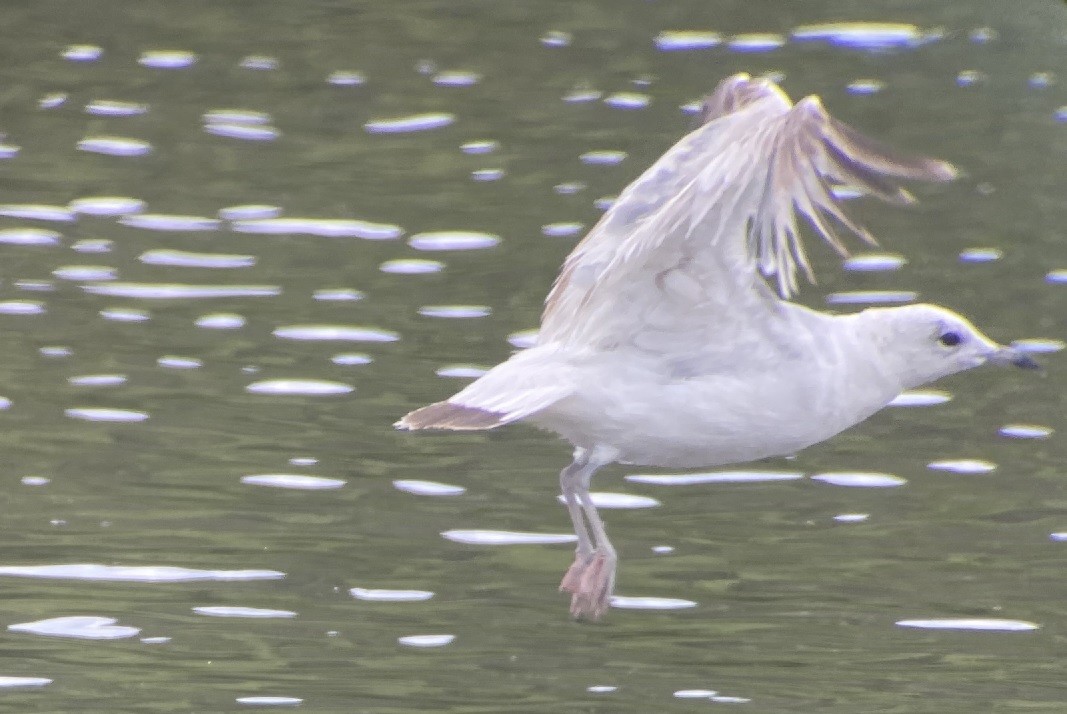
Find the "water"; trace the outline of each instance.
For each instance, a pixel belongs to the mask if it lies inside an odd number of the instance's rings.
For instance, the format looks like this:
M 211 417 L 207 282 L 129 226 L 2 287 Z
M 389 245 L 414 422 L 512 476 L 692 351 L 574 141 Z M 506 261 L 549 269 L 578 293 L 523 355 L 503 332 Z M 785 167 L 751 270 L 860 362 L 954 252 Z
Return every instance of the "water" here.
M 0 582 L 5 596 L 0 704 L 9 711 L 228 711 L 285 707 L 317 712 L 686 711 L 725 706 L 753 712 L 1062 712 L 1067 698 L 1062 672 L 1067 501 L 1063 494 L 1063 315 L 1067 313 L 1063 243 L 1063 4 L 970 3 L 669 1 L 514 4 L 477 2 L 127 3 L 105 0 L 83 5 L 51 1 L 0 5 L 9 59 L 0 152 L 4 194 L 0 219 L 0 441 L 5 459 Z M 957 162 L 966 177 L 948 186 L 913 186 L 922 203 L 909 211 L 858 201 L 852 207 L 884 246 L 846 270 L 830 251 L 810 245 L 821 284 L 802 293 L 805 304 L 842 310 L 917 296 L 967 313 L 993 337 L 1045 353 L 1046 377 L 988 369 L 957 376 L 794 458 L 681 475 L 614 466 L 594 481 L 622 559 L 617 606 L 600 624 L 570 623 L 558 584 L 574 544 L 555 478 L 569 451 L 553 437 L 519 426 L 488 434 L 396 434 L 390 424 L 408 409 L 443 397 L 529 340 L 558 265 L 604 204 L 690 125 L 683 109 L 731 72 L 779 72 L 793 97 L 818 92 L 835 114 L 883 141 Z

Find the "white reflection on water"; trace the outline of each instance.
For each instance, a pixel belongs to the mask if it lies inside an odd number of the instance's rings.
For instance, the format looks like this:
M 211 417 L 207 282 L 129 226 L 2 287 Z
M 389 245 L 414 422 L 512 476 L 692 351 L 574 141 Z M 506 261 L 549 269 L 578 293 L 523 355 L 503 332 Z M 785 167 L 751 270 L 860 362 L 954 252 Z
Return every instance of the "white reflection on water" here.
M 727 48 L 731 51 L 745 53 L 769 52 L 782 47 L 786 41 L 785 36 L 775 33 L 747 33 L 734 36 L 727 41 Z
M 350 385 L 334 381 L 311 379 L 274 379 L 254 382 L 246 386 L 246 391 L 256 394 L 281 395 L 324 396 L 347 394 L 356 390 Z
M 15 245 L 27 245 L 48 246 L 58 244 L 63 235 L 55 231 L 37 228 L 27 227 L 25 228 L 10 228 L 0 230 L 0 244 Z
M 927 390 L 911 390 L 903 392 L 891 401 L 889 402 L 888 406 L 895 407 L 920 407 L 933 406 L 946 403 L 952 399 L 952 395 L 942 390 L 929 389 Z
M 401 491 L 417 495 L 428 496 L 455 496 L 465 493 L 466 488 L 459 486 L 430 481 L 418 480 L 394 480 L 393 484 L 395 488 Z
M 868 253 L 870 254 L 855 255 L 843 261 L 843 269 L 854 272 L 871 272 L 894 271 L 899 269 L 907 263 L 907 259 L 900 254 L 878 253 Z
M 243 204 L 219 209 L 218 214 L 219 218 L 232 221 L 241 220 L 263 219 L 274 218 L 278 217 L 282 211 L 281 207 L 272 205 L 262 204 Z
M 684 30 L 682 31 L 664 31 L 655 37 L 653 43 L 658 50 L 666 52 L 702 50 L 714 47 L 722 43 L 723 39 L 721 34 L 711 31 L 700 31 Z
M 174 267 L 189 267 L 213 269 L 230 269 L 245 268 L 255 266 L 256 256 L 248 255 L 208 253 L 193 252 L 169 249 L 154 249 L 146 251 L 139 256 L 139 260 L 144 264 Z
M 53 679 L 41 677 L 0 676 L 0 689 L 5 688 L 32 687 L 44 686 L 52 683 Z
M 847 487 L 872 488 L 889 488 L 900 487 L 907 483 L 907 479 L 889 474 L 873 472 L 827 472 L 811 476 L 812 480 L 836 486 Z
M 100 314 L 105 320 L 117 322 L 143 322 L 151 319 L 150 313 L 145 310 L 130 308 L 108 308 L 100 311 Z
M 74 212 L 87 215 L 104 216 L 126 215 L 143 211 L 146 205 L 143 200 L 131 197 L 111 196 L 99 196 L 95 197 L 86 197 L 73 200 L 68 204 L 68 208 Z
M 81 286 L 85 292 L 97 295 L 144 299 L 201 299 L 247 297 L 272 297 L 281 294 L 281 288 L 277 286 L 265 285 L 204 285 L 165 283 L 151 283 L 117 282 L 104 285 L 85 285 Z
M 285 573 L 273 570 L 248 569 L 236 570 L 208 570 L 169 566 L 122 566 L 85 563 L 76 564 L 0 566 L 0 576 L 6 576 L 49 579 L 63 579 L 93 581 L 160 583 L 169 582 L 229 581 L 270 580 L 285 578 Z
M 309 324 L 307 325 L 294 325 L 279 327 L 274 330 L 272 334 L 281 339 L 308 341 L 343 341 L 366 342 L 394 342 L 400 339 L 399 335 L 394 332 L 377 328 L 342 325 Z
M 391 602 L 405 602 L 426 601 L 434 597 L 433 591 L 417 590 L 387 589 L 373 589 L 354 587 L 348 591 L 354 599 L 368 601 Z
M 2 204 L 0 208 L 0 215 L 10 217 L 45 221 L 64 222 L 73 222 L 76 218 L 75 214 L 68 207 L 40 204 Z
M 222 137 L 248 141 L 272 141 L 278 139 L 281 135 L 281 131 L 271 126 L 258 126 L 236 123 L 209 123 L 204 125 L 204 131 L 209 134 Z
M 411 236 L 408 242 L 412 248 L 422 251 L 457 251 L 487 249 L 500 244 L 500 237 L 491 234 L 472 231 L 439 231 L 422 233 Z
M 190 67 L 196 63 L 197 57 L 194 52 L 175 50 L 158 50 L 143 52 L 137 62 L 145 67 L 157 69 L 184 69 Z
M 874 51 L 911 48 L 941 38 L 937 31 L 924 31 L 915 25 L 902 23 L 860 22 L 836 22 L 832 23 L 801 25 L 793 29 L 790 36 L 797 41 L 822 41 L 832 45 L 861 50 Z
M 85 113 L 97 116 L 120 117 L 137 116 L 147 113 L 149 108 L 146 104 L 131 102 L 111 100 L 94 100 L 85 105 L 84 109 Z
M 120 218 L 118 222 L 122 225 L 129 227 L 147 230 L 182 232 L 189 232 L 215 230 L 220 226 L 220 219 L 190 215 L 138 213 Z
M 200 606 L 192 608 L 193 612 L 202 615 L 216 617 L 255 618 L 293 618 L 299 614 L 294 611 L 236 606 Z
M 423 259 L 396 259 L 383 262 L 379 267 L 380 272 L 395 274 L 427 274 L 441 272 L 446 265 L 440 261 Z
M 354 219 L 324 219 L 292 217 L 290 218 L 264 218 L 233 220 L 232 227 L 235 232 L 242 233 L 276 235 L 309 235 L 334 238 L 354 237 L 369 240 L 392 240 L 400 237 L 404 231 L 400 226 Z
M 760 471 L 743 470 L 726 471 L 703 473 L 673 474 L 643 474 L 627 475 L 625 479 L 632 482 L 657 485 L 678 486 L 684 486 L 711 483 L 756 483 L 799 480 L 805 475 L 801 472 Z
M 141 422 L 149 419 L 149 414 L 141 411 L 109 408 L 68 408 L 64 412 L 68 418 L 98 422 Z
M 615 595 L 611 596 L 611 607 L 618 609 L 657 610 L 667 610 L 686 609 L 697 607 L 699 603 L 689 600 L 672 598 L 652 597 L 641 597 Z
M 21 300 L 11 300 L 7 301 L 0 301 L 0 314 L 9 315 L 37 315 L 45 313 L 46 309 L 43 303 L 37 301 Z
M 434 634 L 432 635 L 414 635 L 399 637 L 397 642 L 404 646 L 422 648 L 442 647 L 452 643 L 455 639 L 455 635 L 449 634 Z
M 246 324 L 246 320 L 243 316 L 233 313 L 211 313 L 198 317 L 195 321 L 195 325 L 200 328 L 222 330 L 238 329 L 242 327 Z
M 961 474 L 983 474 L 993 472 L 997 467 L 997 465 L 989 461 L 978 459 L 943 459 L 928 463 L 927 467 L 932 470 L 945 471 Z
M 329 478 L 309 475 L 291 474 L 257 474 L 240 477 L 241 482 L 247 484 L 267 487 L 302 490 L 332 490 L 342 488 L 347 482 L 343 479 Z
M 999 434 L 1006 437 L 1016 439 L 1043 439 L 1048 437 L 1055 431 L 1051 428 L 1046 426 L 1030 424 L 1010 424 L 1002 426 L 998 431 Z
M 303 698 L 280 696 L 248 696 L 246 697 L 240 697 L 235 700 L 238 704 L 253 706 L 299 706 L 304 702 Z
M 102 387 L 118 386 L 124 384 L 127 380 L 126 375 L 116 374 L 95 374 L 89 375 L 73 376 L 67 379 L 70 385 L 75 386 Z
M 909 619 L 897 621 L 895 625 L 908 628 L 947 630 L 990 631 L 1013 632 L 1030 631 L 1039 629 L 1041 625 L 1028 621 L 994 618 L 935 618 L 933 619 Z
M 455 542 L 478 545 L 519 545 L 542 544 L 555 544 L 576 542 L 577 538 L 574 534 L 556 534 L 521 532 L 471 529 L 473 530 L 455 529 L 446 531 L 441 533 L 442 537 Z
M 82 151 L 122 157 L 132 157 L 146 155 L 152 151 L 152 146 L 149 142 L 128 137 L 106 136 L 86 137 L 78 142 L 76 148 Z
M 367 132 L 373 134 L 385 134 L 419 132 L 443 128 L 455 122 L 455 115 L 448 113 L 428 113 L 370 121 L 363 126 Z
M 659 501 L 650 497 L 623 493 L 589 492 L 595 506 L 602 509 L 640 509 L 657 507 L 663 504 Z M 557 495 L 559 502 L 565 504 L 564 495 Z
M 9 625 L 7 630 L 45 636 L 100 640 L 119 639 L 136 636 L 140 632 L 140 628 L 114 624 L 118 621 L 114 618 L 91 616 L 69 616 Z

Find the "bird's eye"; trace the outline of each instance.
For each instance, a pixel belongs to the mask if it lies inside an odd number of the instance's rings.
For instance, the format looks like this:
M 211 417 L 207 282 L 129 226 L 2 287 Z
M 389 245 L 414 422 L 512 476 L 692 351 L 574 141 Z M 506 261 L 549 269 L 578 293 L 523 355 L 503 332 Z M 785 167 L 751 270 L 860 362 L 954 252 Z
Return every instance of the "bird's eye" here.
M 943 346 L 948 347 L 953 347 L 959 345 L 962 341 L 961 335 L 956 332 L 950 331 L 942 334 L 938 339 L 939 343 Z

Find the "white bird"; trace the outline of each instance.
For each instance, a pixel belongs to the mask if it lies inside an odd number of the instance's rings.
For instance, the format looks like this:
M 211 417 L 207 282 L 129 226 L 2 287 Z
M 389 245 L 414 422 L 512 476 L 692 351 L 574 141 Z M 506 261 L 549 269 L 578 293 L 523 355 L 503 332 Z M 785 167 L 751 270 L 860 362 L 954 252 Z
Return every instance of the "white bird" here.
M 683 138 L 630 186 L 567 258 L 547 299 L 536 345 L 511 357 L 449 399 L 410 412 L 395 424 L 400 429 L 482 430 L 522 420 L 556 433 L 574 446 L 574 461 L 559 475 L 563 495 L 577 538 L 575 558 L 559 588 L 572 594 L 571 615 L 596 619 L 609 607 L 618 559 L 588 490 L 593 473 L 610 462 L 663 467 L 710 467 L 790 454 L 829 438 L 879 411 L 901 392 L 986 362 L 1037 367 L 1025 353 L 994 343 L 958 314 L 930 304 L 872 308 L 848 316 L 818 312 L 788 301 L 797 288 L 797 269 L 814 281 L 796 226 L 797 212 L 841 255 L 847 252 L 826 221 L 829 216 L 869 243 L 874 239 L 841 211 L 830 188 L 843 183 L 897 204 L 915 200 L 891 179 L 951 180 L 957 173 L 950 164 L 930 159 L 899 157 L 829 115 L 815 95 L 794 104 L 772 81 L 741 74 L 724 80 L 704 104 L 703 125 Z M 763 279 L 773 279 L 777 296 Z

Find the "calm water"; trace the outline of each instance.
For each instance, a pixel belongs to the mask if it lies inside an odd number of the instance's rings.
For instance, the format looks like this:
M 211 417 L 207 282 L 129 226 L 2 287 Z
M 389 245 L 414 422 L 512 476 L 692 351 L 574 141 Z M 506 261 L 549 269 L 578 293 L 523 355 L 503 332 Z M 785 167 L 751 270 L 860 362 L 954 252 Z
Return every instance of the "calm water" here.
M 0 707 L 6 711 L 197 712 L 296 706 L 311 712 L 681 712 L 728 706 L 751 712 L 1053 712 L 1067 708 L 1062 659 L 1067 653 L 1067 504 L 1062 343 L 1067 305 L 1064 190 L 1066 8 L 1052 3 L 803 2 L 727 1 L 168 3 L 7 2 L 0 6 L 6 73 L 0 97 L 0 407 L 4 469 Z M 984 369 L 952 379 L 795 458 L 741 466 L 756 474 L 698 477 L 612 467 L 595 479 L 622 561 L 618 607 L 600 624 L 570 623 L 557 583 L 571 557 L 566 514 L 556 501 L 556 475 L 569 450 L 552 437 L 520 426 L 484 436 L 396 434 L 389 425 L 408 409 L 446 396 L 521 343 L 561 260 L 614 194 L 687 128 L 684 107 L 733 71 L 779 72 L 793 97 L 818 92 L 835 114 L 887 142 L 954 161 L 967 175 L 953 185 L 914 188 L 922 201 L 914 210 L 856 206 L 885 249 L 844 266 L 817 246 L 820 285 L 803 291 L 804 302 L 849 310 L 872 300 L 928 299 L 967 313 L 993 337 L 1048 351 L 1046 377 Z M 877 29 L 809 27 L 827 21 L 913 22 Z

